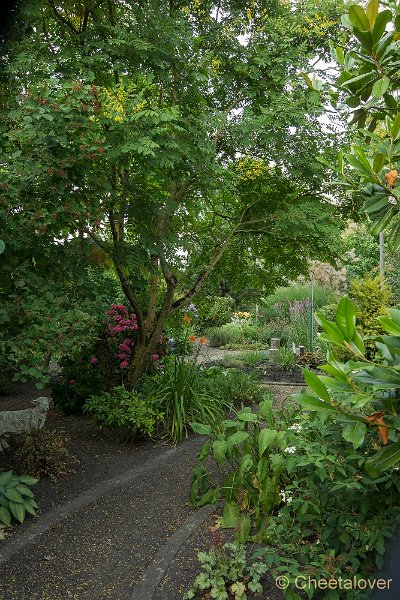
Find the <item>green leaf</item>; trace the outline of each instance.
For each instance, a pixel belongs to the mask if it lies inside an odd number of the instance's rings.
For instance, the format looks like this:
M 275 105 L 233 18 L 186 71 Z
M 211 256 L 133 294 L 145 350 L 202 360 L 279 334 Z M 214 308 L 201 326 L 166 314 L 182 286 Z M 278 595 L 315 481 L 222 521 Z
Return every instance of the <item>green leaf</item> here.
M 20 475 L 19 478 L 20 482 L 29 486 L 34 485 L 38 482 L 38 479 L 28 475 Z
M 313 396 L 307 394 L 301 393 L 291 395 L 291 397 L 300 403 L 305 409 L 320 412 L 335 411 L 335 408 L 331 405 Z
M 25 508 L 23 504 L 14 502 L 13 501 L 9 503 L 9 507 L 11 512 L 16 519 L 21 523 L 23 523 L 25 518 Z
M 373 43 L 376 44 L 382 37 L 385 31 L 387 25 L 392 19 L 392 14 L 390 10 L 384 10 L 377 15 L 374 26 L 372 30 L 372 35 Z
M 303 373 L 305 380 L 307 384 L 318 396 L 320 398 L 330 403 L 330 398 L 328 390 L 319 378 L 319 377 L 310 371 L 304 368 Z
M 392 467 L 400 461 L 400 443 L 395 443 L 380 450 L 371 458 L 366 461 L 365 465 L 365 469 L 368 475 L 373 478 L 377 478 L 386 470 Z
M 226 453 L 228 449 L 228 443 L 224 440 L 217 440 L 213 442 L 213 450 L 214 456 L 218 463 L 218 464 L 222 464 L 225 460 Z
M 354 4 L 349 7 L 348 13 L 350 20 L 355 27 L 362 31 L 368 31 L 371 29 L 369 21 L 366 14 L 361 6 Z
M 315 318 L 317 322 L 322 328 L 326 334 L 328 340 L 338 345 L 343 346 L 344 338 L 342 333 L 338 327 L 334 322 L 328 320 L 318 313 L 316 313 Z
M 11 479 L 13 475 L 13 471 L 6 471 L 0 474 L 0 485 L 3 486 L 7 485 Z
M 238 525 L 239 517 L 240 513 L 239 506 L 236 502 L 232 501 L 225 503 L 223 511 L 223 516 L 221 522 L 221 528 L 234 528 Z
M 257 422 L 258 420 L 258 415 L 254 413 L 250 412 L 242 412 L 237 414 L 237 419 L 241 421 L 248 422 Z
M 377 152 L 374 156 L 373 165 L 373 170 L 377 173 L 381 170 L 386 163 L 387 159 L 385 155 L 382 153 Z
M 378 14 L 379 4 L 379 0 L 370 0 L 367 5 L 366 10 L 366 15 L 368 19 L 371 29 L 374 25 Z
M 5 245 L 4 241 L 0 239 L 0 254 L 2 254 L 3 253 L 5 249 Z
M 0 506 L 0 522 L 8 526 L 11 524 L 11 516 L 10 511 L 6 508 L 2 506 Z
M 250 454 L 244 454 L 240 463 L 239 470 L 240 475 L 242 476 L 244 475 L 252 468 L 253 464 L 253 460 Z
M 246 514 L 244 515 L 240 515 L 237 525 L 235 529 L 235 537 L 234 539 L 241 543 L 247 543 L 251 529 L 251 520 L 250 515 Z
M 262 456 L 267 448 L 271 446 L 275 440 L 278 434 L 277 430 L 266 429 L 262 429 L 259 433 L 258 439 L 259 455 Z
M 356 313 L 354 304 L 349 300 L 347 296 L 343 296 L 338 305 L 336 313 L 336 322 L 339 329 L 347 341 L 351 341 L 353 337 L 355 331 Z
M 4 496 L 13 502 L 22 504 L 23 502 L 23 498 L 15 488 L 10 488 L 12 489 L 6 489 Z
M 248 432 L 242 431 L 237 431 L 227 439 L 227 441 L 230 445 L 234 445 L 239 444 L 245 441 L 249 436 Z
M 347 424 L 343 427 L 342 432 L 343 438 L 347 441 L 352 443 L 354 448 L 355 449 L 359 448 L 363 442 L 367 428 L 366 425 L 360 422 L 355 422 Z
M 207 425 L 195 422 L 191 422 L 190 425 L 193 431 L 198 434 L 201 435 L 206 435 L 210 436 L 212 432 L 212 429 L 210 425 Z
M 390 79 L 386 76 L 384 76 L 384 77 L 375 82 L 372 89 L 372 93 L 376 98 L 380 98 L 385 94 L 388 89 L 390 85 Z
M 33 498 L 34 496 L 33 492 L 27 487 L 19 484 L 14 488 L 23 496 L 27 496 Z
M 373 174 L 371 166 L 367 167 L 357 158 L 352 154 L 347 153 L 346 152 L 345 157 L 348 163 L 354 168 L 362 174 L 371 177 Z
M 393 139 L 397 139 L 398 136 L 400 131 L 400 111 L 396 116 L 391 127 L 390 132 L 391 136 Z

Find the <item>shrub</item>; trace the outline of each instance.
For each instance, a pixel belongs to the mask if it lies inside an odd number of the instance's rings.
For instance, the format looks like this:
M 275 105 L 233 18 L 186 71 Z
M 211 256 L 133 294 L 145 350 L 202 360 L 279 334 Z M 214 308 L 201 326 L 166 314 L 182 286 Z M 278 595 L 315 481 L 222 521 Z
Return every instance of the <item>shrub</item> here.
M 0 357 L 0 395 L 5 395 L 9 394 L 12 388 L 12 385 L 14 372 L 9 362 L 4 359 L 5 358 Z
M 219 327 L 231 321 L 232 312 L 235 301 L 229 296 L 208 296 L 203 300 L 198 300 L 199 312 L 199 320 L 197 324 L 197 327 L 202 330 L 212 327 Z
M 234 405 L 247 404 L 256 404 L 263 398 L 263 389 L 258 380 L 256 375 L 252 373 L 247 373 L 238 369 L 230 369 L 227 371 L 221 371 L 220 369 L 210 370 L 208 376 L 207 381 L 209 392 L 217 398 L 222 398 L 230 404 Z
M 259 341 L 259 337 L 260 328 L 256 325 L 241 323 L 229 323 L 217 328 L 213 328 L 206 331 L 210 346 L 213 347 L 237 348 L 242 349 L 252 346 Z
M 66 446 L 70 438 L 55 430 L 49 430 L 45 428 L 33 429 L 19 437 L 19 446 L 15 456 L 24 470 L 38 477 L 43 476 L 49 476 L 51 479 L 55 479 L 70 472 L 70 465 L 76 460 L 70 454 Z
M 12 471 L 0 472 L 0 522 L 7 526 L 10 525 L 13 518 L 23 524 L 27 512 L 34 516 L 36 512 L 37 505 L 34 499 L 34 495 L 29 486 L 36 484 L 38 480 L 28 475 L 23 475 L 17 476 Z
M 156 402 L 140 397 L 137 392 L 129 391 L 122 386 L 114 388 L 111 392 L 104 392 L 88 399 L 85 404 L 84 411 L 92 416 L 97 424 L 103 425 L 117 432 L 121 440 L 125 441 L 146 438 L 150 438 L 154 435 L 161 420 L 163 419 L 164 415 Z
M 274 411 L 269 402 L 261 402 L 258 411 L 245 408 L 233 418 L 211 427 L 194 424 L 195 430 L 210 437 L 199 453 L 199 464 L 193 472 L 190 497 L 193 505 L 200 506 L 223 499 L 223 509 L 220 527 L 233 530 L 235 540 L 239 543 L 247 541 L 259 543 L 259 548 L 252 557 L 262 557 L 274 578 L 284 572 L 292 583 L 298 577 L 308 573 L 315 579 L 336 579 L 346 573 L 348 577 L 367 578 L 373 570 L 382 566 L 386 538 L 392 534 L 399 515 L 398 492 L 400 476 L 392 472 L 373 480 L 365 474 L 363 467 L 373 452 L 372 447 L 366 447 L 361 455 L 343 439 L 335 419 L 318 413 L 301 413 L 298 407 L 288 407 L 282 412 Z M 339 600 L 353 600 L 354 590 L 347 592 L 343 588 Z M 214 461 L 224 476 L 223 480 L 217 478 L 213 467 Z M 310 599 L 319 590 L 305 589 Z M 295 590 L 290 587 L 287 595 L 296 599 Z
M 375 336 L 383 332 L 382 328 L 377 320 L 377 317 L 385 315 L 391 302 L 392 294 L 391 290 L 385 283 L 383 286 L 379 275 L 374 278 L 368 278 L 352 281 L 352 295 L 356 308 L 356 317 L 359 331 L 364 336 Z M 367 341 L 367 347 L 370 351 L 374 349 L 374 341 Z
M 290 315 L 289 306 L 298 303 L 304 303 L 311 300 L 311 285 L 293 285 L 293 286 L 277 288 L 274 293 L 267 297 L 261 299 L 262 303 L 260 309 L 260 317 L 264 323 L 268 323 L 271 319 L 280 318 L 288 322 Z M 336 294 L 329 288 L 322 286 L 314 285 L 314 306 L 318 309 L 327 304 L 332 304 L 336 298 Z

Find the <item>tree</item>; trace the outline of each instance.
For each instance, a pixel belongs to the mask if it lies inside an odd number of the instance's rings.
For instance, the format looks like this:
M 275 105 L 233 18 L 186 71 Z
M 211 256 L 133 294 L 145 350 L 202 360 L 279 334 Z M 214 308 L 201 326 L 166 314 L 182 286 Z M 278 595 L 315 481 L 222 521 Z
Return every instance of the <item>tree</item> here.
M 334 28 L 337 21 L 335 5 L 326 0 L 321 7 L 327 16 L 316 18 L 318 11 L 308 4 L 299 11 L 284 2 L 186 1 L 181 0 L 132 2 L 63 0 L 58 2 L 27 2 L 21 21 L 28 31 L 17 30 L 2 61 L 15 98 L 13 110 L 7 112 L 4 157 L 1 166 L 2 187 L 1 220 L 13 219 L 21 244 L 22 236 L 53 249 L 54 241 L 75 239 L 84 248 L 94 247 L 105 264 L 110 263 L 137 318 L 138 334 L 130 366 L 130 381 L 133 386 L 144 372 L 169 314 L 189 303 L 224 257 L 240 253 L 266 261 L 276 244 L 272 234 L 280 235 L 280 251 L 273 254 L 283 273 L 305 269 L 307 253 L 331 255 L 334 224 L 331 209 L 322 191 L 323 169 L 314 159 L 318 144 L 333 145 L 333 137 L 323 133 L 318 118 L 323 110 L 317 93 L 305 88 L 298 73 L 313 56 L 328 52 L 322 33 Z M 259 194 L 245 189 L 240 172 L 240 157 L 252 157 L 261 165 Z M 326 223 L 322 237 L 312 222 Z M 293 229 L 284 231 L 286 215 Z M 294 248 L 302 248 L 294 258 L 290 256 Z

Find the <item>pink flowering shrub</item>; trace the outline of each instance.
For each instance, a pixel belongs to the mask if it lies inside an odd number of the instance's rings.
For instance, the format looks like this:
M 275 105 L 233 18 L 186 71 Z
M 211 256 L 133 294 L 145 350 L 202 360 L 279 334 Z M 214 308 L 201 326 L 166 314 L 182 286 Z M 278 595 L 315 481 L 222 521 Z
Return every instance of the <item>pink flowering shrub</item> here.
M 128 368 L 132 351 L 136 339 L 138 327 L 136 315 L 133 313 L 129 313 L 128 308 L 122 304 L 113 304 L 107 312 L 106 333 L 112 344 L 114 349 L 114 356 L 120 370 Z M 162 358 L 167 352 L 169 338 L 161 335 L 158 340 L 156 349 L 152 356 L 153 365 L 155 364 L 161 366 Z M 96 364 L 97 358 L 92 356 L 91 363 Z

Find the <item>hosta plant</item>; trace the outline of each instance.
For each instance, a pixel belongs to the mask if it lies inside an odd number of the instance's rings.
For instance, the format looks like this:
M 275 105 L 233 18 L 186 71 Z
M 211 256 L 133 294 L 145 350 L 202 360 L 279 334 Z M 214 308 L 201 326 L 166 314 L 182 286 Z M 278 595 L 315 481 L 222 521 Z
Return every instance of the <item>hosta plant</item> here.
M 376 350 L 373 361 L 369 356 L 362 338 L 356 327 L 356 308 L 348 298 L 344 296 L 338 305 L 335 323 L 317 314 L 316 318 L 324 332 L 320 336 L 331 344 L 348 351 L 353 358 L 346 362 L 340 362 L 332 354 L 328 355 L 328 363 L 319 368 L 324 371 L 324 375 L 315 375 L 304 368 L 304 375 L 311 392 L 302 393 L 294 396 L 304 408 L 332 415 L 343 424 L 342 431 L 344 439 L 352 443 L 355 449 L 366 446 L 366 432 L 372 427 L 378 432 L 373 443 L 378 451 L 364 463 L 366 471 L 370 477 L 378 477 L 385 471 L 395 466 L 400 460 L 400 419 L 399 412 L 400 390 L 400 311 L 396 309 L 388 309 L 388 314 L 377 318 L 385 334 L 373 338 Z
M 26 512 L 32 515 L 36 514 L 37 505 L 34 499 L 34 495 L 29 486 L 36 484 L 38 480 L 36 478 L 26 475 L 17 476 L 11 470 L 0 473 L 0 522 L 6 525 L 10 525 L 13 518 L 21 523 L 25 520 Z

